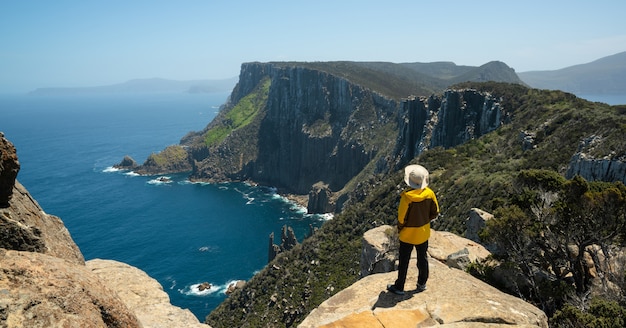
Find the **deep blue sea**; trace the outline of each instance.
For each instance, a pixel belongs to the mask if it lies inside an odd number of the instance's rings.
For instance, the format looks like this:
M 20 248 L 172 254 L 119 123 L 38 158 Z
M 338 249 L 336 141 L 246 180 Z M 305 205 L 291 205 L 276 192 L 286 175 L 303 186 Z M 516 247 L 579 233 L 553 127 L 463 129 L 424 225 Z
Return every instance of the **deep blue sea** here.
M 278 244 L 282 226 L 286 224 L 293 227 L 300 242 L 308 232 L 310 223 L 319 227 L 325 219 L 321 216 L 307 215 L 305 210 L 277 195 L 271 186 L 253 186 L 242 183 L 208 184 L 190 183 L 185 174 L 170 175 L 171 183 L 158 182 L 157 176 L 138 176 L 131 172 L 112 170 L 111 166 L 118 163 L 128 154 L 141 164 L 150 153 L 160 151 L 169 145 L 176 144 L 188 131 L 200 131 L 217 113 L 218 107 L 226 101 L 228 93 L 211 94 L 170 94 L 83 96 L 48 96 L 0 95 L 0 130 L 16 147 L 21 166 L 18 179 L 30 192 L 46 212 L 62 219 L 87 260 L 97 258 L 117 260 L 138 267 L 160 282 L 174 305 L 191 310 L 201 320 L 226 297 L 224 290 L 233 280 L 248 280 L 267 263 L 269 233 L 274 232 Z M 198 292 L 197 285 L 207 281 L 215 286 L 208 291 Z

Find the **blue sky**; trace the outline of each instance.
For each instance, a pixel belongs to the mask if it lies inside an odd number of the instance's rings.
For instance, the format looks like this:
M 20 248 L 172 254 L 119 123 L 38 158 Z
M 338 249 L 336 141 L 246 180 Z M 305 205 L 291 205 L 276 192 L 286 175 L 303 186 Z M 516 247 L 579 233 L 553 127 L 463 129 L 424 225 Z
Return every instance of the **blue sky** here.
M 386 1 L 352 0 L 284 1 L 193 0 L 169 1 L 90 1 L 86 0 L 26 1 L 0 0 L 0 92 L 26 92 L 39 87 L 97 86 L 124 82 L 131 79 L 156 77 L 180 80 L 230 78 L 238 75 L 241 63 L 255 61 L 332 61 L 336 60 L 406 62 L 452 61 L 459 65 L 478 66 L 493 60 L 503 61 L 518 72 L 534 70 L 551 70 L 588 62 L 626 50 L 626 1 L 454 1 Z

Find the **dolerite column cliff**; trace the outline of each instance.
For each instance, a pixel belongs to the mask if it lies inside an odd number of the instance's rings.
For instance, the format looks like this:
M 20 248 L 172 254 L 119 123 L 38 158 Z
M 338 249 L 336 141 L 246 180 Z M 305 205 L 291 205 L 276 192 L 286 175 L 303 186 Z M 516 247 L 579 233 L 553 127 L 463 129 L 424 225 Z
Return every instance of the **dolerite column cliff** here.
M 295 192 L 301 194 L 308 193 L 315 182 L 324 181 L 333 192 L 341 189 L 349 180 L 357 174 L 370 162 L 377 152 L 365 139 L 372 136 L 360 138 L 357 132 L 365 126 L 369 129 L 370 122 L 362 122 L 360 114 L 375 120 L 372 124 L 385 123 L 376 121 L 380 117 L 388 117 L 395 107 L 395 103 L 388 102 L 389 107 L 377 106 L 376 95 L 345 80 L 323 72 L 296 67 L 276 70 L 272 82 L 272 86 L 267 106 L 267 115 L 260 128 L 259 157 L 251 174 L 254 180 L 265 181 L 273 185 L 288 186 Z
M 259 112 L 252 123 L 231 133 L 219 145 L 210 147 L 206 152 L 197 151 L 193 156 L 196 162 L 192 178 L 211 181 L 226 180 L 250 180 L 277 187 L 285 191 L 298 194 L 308 194 L 314 184 L 320 182 L 328 186 L 331 191 L 335 192 L 341 189 L 383 150 L 388 153 L 395 143 L 398 103 L 340 77 L 318 70 L 283 64 L 249 63 L 242 65 L 239 82 L 232 94 L 228 106 L 233 107 L 260 84 L 269 79 L 270 85 L 265 106 Z M 216 124 L 212 122 L 207 129 L 213 128 Z M 391 132 L 381 134 L 382 130 Z
M 450 148 L 461 144 L 495 130 L 504 123 L 508 114 L 503 109 L 497 99 L 489 94 L 470 89 L 462 90 L 448 90 L 441 96 L 433 95 L 427 98 L 422 98 L 411 97 L 402 103 L 402 111 L 399 117 L 399 133 L 395 156 L 399 157 L 398 166 L 402 166 L 425 150 L 437 147 Z

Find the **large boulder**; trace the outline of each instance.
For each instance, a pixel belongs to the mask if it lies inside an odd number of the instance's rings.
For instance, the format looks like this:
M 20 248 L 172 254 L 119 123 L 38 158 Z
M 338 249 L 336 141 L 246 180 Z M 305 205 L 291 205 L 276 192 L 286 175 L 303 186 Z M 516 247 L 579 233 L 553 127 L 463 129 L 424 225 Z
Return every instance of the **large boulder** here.
M 451 268 L 430 257 L 430 274 L 427 291 L 415 294 L 415 287 L 410 287 L 417 279 L 417 270 L 415 260 L 411 260 L 407 277 L 407 293 L 402 297 L 386 291 L 386 285 L 394 282 L 397 276 L 397 272 L 373 274 L 363 278 L 325 301 L 312 311 L 298 327 L 302 328 L 325 327 L 392 327 L 396 328 L 430 326 L 453 327 L 548 327 L 547 317 L 543 311 L 520 299 L 502 292 L 462 271 Z
M 360 262 L 361 277 L 376 273 L 389 272 L 397 269 L 396 263 L 398 259 L 398 249 L 399 245 L 397 239 L 397 229 L 388 225 L 384 225 L 368 230 L 363 237 L 362 248 Z
M 470 262 L 475 262 L 486 259 L 491 254 L 483 245 L 468 239 L 459 236 L 453 233 L 444 231 L 436 231 L 431 228 L 431 235 L 429 242 L 428 254 L 432 257 L 442 262 L 446 262 L 450 257 L 450 255 L 457 254 L 461 251 L 466 252 L 463 250 L 467 249 L 467 256 Z
M 136 317 L 124 304 L 116 294 L 105 286 L 96 275 L 90 272 L 84 265 L 76 264 L 60 258 L 34 252 L 7 250 L 0 248 L 0 317 L 0 326 L 8 328 L 17 327 L 41 328 L 58 327 L 116 327 L 123 328 L 142 327 Z
M 360 264 L 361 268 L 361 278 L 373 273 L 378 273 L 389 272 L 397 269 L 398 251 L 399 244 L 398 241 L 397 228 L 387 225 L 383 225 L 369 230 L 363 235 L 363 240 Z M 431 229 L 431 235 L 429 241 L 428 253 L 431 257 L 458 269 L 464 269 L 468 263 L 475 262 L 486 259 L 491 253 L 483 246 L 471 240 L 458 236 L 453 233 Z
M 147 275 L 144 271 L 124 263 L 111 260 L 94 259 L 86 262 L 86 267 L 99 278 L 101 282 L 117 294 L 125 305 L 133 312 L 144 327 L 165 328 L 179 327 L 184 328 L 210 328 L 209 326 L 201 323 L 190 310 L 180 308 L 171 304 L 168 294 L 164 290 L 159 282 Z

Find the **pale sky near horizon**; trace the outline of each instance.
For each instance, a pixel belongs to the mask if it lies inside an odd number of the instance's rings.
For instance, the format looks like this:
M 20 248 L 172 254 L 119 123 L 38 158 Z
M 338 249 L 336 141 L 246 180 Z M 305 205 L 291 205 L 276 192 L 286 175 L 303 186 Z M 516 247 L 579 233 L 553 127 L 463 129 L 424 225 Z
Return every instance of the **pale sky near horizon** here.
M 503 61 L 518 72 L 558 69 L 588 62 L 626 50 L 626 0 L 599 1 L 455 1 L 346 0 L 290 1 L 187 0 L 175 1 L 90 1 L 86 0 L 30 1 L 0 0 L 0 93 L 27 92 L 39 87 L 68 87 L 95 86 L 121 83 L 131 79 L 155 77 L 178 80 L 231 78 L 238 76 L 241 63 L 256 61 L 356 61 L 419 62 L 451 61 L 459 65 L 479 66 L 493 60 Z

